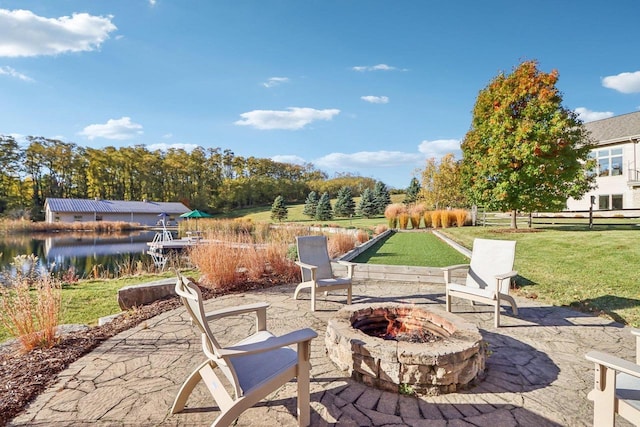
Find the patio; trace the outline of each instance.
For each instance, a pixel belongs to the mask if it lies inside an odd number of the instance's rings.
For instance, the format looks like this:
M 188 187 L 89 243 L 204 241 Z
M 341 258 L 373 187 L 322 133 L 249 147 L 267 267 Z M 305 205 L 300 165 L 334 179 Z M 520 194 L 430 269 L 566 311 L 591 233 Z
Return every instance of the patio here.
M 353 380 L 337 369 L 326 354 L 324 340 L 327 322 L 344 304 L 344 296 L 339 294 L 319 297 L 316 312 L 309 312 L 309 299 L 292 300 L 294 284 L 241 295 L 230 295 L 205 302 L 207 310 L 261 301 L 272 303 L 266 315 L 268 328 L 277 335 L 303 327 L 312 327 L 320 335 L 312 342 L 311 401 L 311 425 L 316 426 L 385 426 L 398 425 L 421 426 L 591 426 L 592 404 L 585 396 L 593 386 L 594 365 L 583 358 L 590 349 L 599 349 L 633 360 L 635 344 L 629 331 L 615 322 L 562 308 L 545 306 L 529 300 L 517 299 L 521 312 L 519 317 L 503 316 L 501 329 L 493 328 L 492 307 L 472 306 L 466 301 L 457 300 L 454 311 L 468 321 L 476 323 L 489 347 L 486 380 L 470 390 L 440 396 L 417 398 L 369 388 Z M 135 328 L 119 334 L 63 371 L 57 384 L 38 397 L 26 411 L 13 420 L 12 425 L 78 425 L 90 423 L 100 425 L 209 425 L 215 418 L 217 409 L 208 392 L 200 384 L 188 402 L 188 408 L 182 413 L 170 416 L 168 411 L 183 380 L 204 359 L 199 339 L 195 334 L 184 309 L 180 308 L 160 315 Z M 354 303 L 381 302 L 403 302 L 422 306 L 431 304 L 444 305 L 443 285 L 358 280 L 353 284 Z M 244 413 L 237 422 L 238 426 L 297 425 L 295 414 L 296 383 L 290 383 Z M 231 341 L 246 334 L 255 324 L 252 316 L 242 316 L 226 323 L 223 336 Z M 630 425 L 619 419 L 619 426 Z M 221 324 L 212 327 L 220 332 Z

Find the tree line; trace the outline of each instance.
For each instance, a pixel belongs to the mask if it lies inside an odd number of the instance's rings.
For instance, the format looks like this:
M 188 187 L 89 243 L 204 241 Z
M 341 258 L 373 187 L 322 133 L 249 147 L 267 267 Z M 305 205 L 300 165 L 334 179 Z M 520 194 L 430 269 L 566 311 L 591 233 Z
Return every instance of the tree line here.
M 0 135 L 0 215 L 29 216 L 35 220 L 43 219 L 44 202 L 48 198 L 96 198 L 112 200 L 131 200 L 180 201 L 192 209 L 202 209 L 211 212 L 223 212 L 233 209 L 269 205 L 277 193 L 290 202 L 301 202 L 311 190 L 335 193 L 347 184 L 356 189 L 373 188 L 376 180 L 347 174 L 329 179 L 326 173 L 309 164 L 299 165 L 277 162 L 270 159 L 238 156 L 228 149 L 197 147 L 191 151 L 175 148 L 164 150 L 150 150 L 145 146 L 89 148 L 51 138 L 29 136 L 25 148 L 12 136 Z

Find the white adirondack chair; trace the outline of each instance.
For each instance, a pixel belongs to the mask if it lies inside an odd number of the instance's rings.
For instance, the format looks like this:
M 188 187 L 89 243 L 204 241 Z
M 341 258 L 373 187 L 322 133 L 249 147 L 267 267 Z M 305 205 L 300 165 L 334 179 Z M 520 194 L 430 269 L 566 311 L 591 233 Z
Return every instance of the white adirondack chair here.
M 246 410 L 275 390 L 295 377 L 297 381 L 297 413 L 299 426 L 308 426 L 310 422 L 310 394 L 309 390 L 310 356 L 310 342 L 318 334 L 310 328 L 298 330 L 281 336 L 275 336 L 266 330 L 266 313 L 267 303 L 259 303 L 227 308 L 205 313 L 200 290 L 197 285 L 190 280 L 179 274 L 175 289 L 201 334 L 203 351 L 207 359 L 195 369 L 185 381 L 178 393 L 171 410 L 172 414 L 182 411 L 194 387 L 202 380 L 219 406 L 221 413 L 211 426 L 228 426 Z M 255 333 L 231 346 L 222 347 L 214 337 L 208 322 L 215 321 L 224 321 L 224 317 L 255 312 L 257 324 Z M 222 372 L 233 388 L 233 397 L 226 389 L 214 371 L 214 368 Z M 288 346 L 297 345 L 296 351 Z
M 351 304 L 352 294 L 352 280 L 355 263 L 344 261 L 336 261 L 347 267 L 347 272 L 346 276 L 338 277 L 333 274 L 332 263 L 328 253 L 327 242 L 326 236 L 297 236 L 296 241 L 299 260 L 295 262 L 301 269 L 302 281 L 296 288 L 294 294 L 294 299 L 297 299 L 301 290 L 306 289 L 310 289 L 311 295 L 311 311 L 315 311 L 316 307 L 316 296 L 319 291 L 327 294 L 329 290 L 343 289 L 347 289 L 347 304 Z
M 451 297 L 457 297 L 494 306 L 495 320 L 495 327 L 500 327 L 500 306 L 505 303 L 510 304 L 514 315 L 519 315 L 515 300 L 509 294 L 510 282 L 518 273 L 513 270 L 516 241 L 480 239 L 474 239 L 470 264 L 449 266 L 442 268 L 446 289 L 446 310 L 451 313 Z M 451 283 L 451 276 L 452 271 L 463 268 L 468 268 L 465 284 Z
M 594 401 L 594 426 L 603 427 L 613 427 L 615 423 L 615 415 L 618 414 L 635 425 L 640 427 L 640 329 L 631 329 L 631 333 L 636 336 L 636 363 L 631 362 L 600 351 L 592 351 L 586 354 L 586 359 L 595 363 L 595 380 L 594 389 L 588 394 L 588 398 Z

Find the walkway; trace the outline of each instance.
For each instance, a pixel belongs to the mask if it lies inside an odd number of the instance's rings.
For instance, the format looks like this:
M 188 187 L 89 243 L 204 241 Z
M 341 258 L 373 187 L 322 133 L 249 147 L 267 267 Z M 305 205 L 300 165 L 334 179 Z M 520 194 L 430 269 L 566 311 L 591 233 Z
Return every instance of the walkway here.
M 456 309 L 461 316 L 478 324 L 489 346 L 491 354 L 487 361 L 487 377 L 480 385 L 466 392 L 419 399 L 369 388 L 353 381 L 336 368 L 325 354 L 324 334 L 327 321 L 344 303 L 344 296 L 334 295 L 319 298 L 317 313 L 309 312 L 309 299 L 294 301 L 292 284 L 241 295 L 233 295 L 207 301 L 207 310 L 259 301 L 271 302 L 268 312 L 268 328 L 278 334 L 309 326 L 320 334 L 312 343 L 311 397 L 313 426 L 492 426 L 590 426 L 592 417 L 592 404 L 585 396 L 593 386 L 593 364 L 584 360 L 584 353 L 593 348 L 615 353 L 632 361 L 634 344 L 628 330 L 615 323 L 562 308 L 543 306 L 532 301 L 518 300 L 522 314 L 518 319 L 505 314 L 501 319 L 503 327 L 495 330 L 490 307 L 472 306 L 462 300 Z M 158 316 L 133 329 L 121 333 L 73 364 L 60 375 L 59 381 L 13 421 L 13 425 L 79 426 L 91 423 L 99 426 L 160 425 L 164 426 L 209 425 L 217 415 L 217 409 L 205 388 L 200 385 L 188 402 L 189 409 L 179 415 L 170 415 L 168 411 L 183 380 L 203 359 L 199 339 L 190 325 L 185 310 L 180 308 Z M 411 283 L 358 283 L 354 288 L 354 303 L 386 301 L 401 301 L 420 305 L 443 304 L 443 286 Z M 289 383 L 257 406 L 245 412 L 236 423 L 240 426 L 295 426 L 295 383 Z M 244 316 L 213 328 L 231 342 L 250 331 L 254 323 L 252 317 Z

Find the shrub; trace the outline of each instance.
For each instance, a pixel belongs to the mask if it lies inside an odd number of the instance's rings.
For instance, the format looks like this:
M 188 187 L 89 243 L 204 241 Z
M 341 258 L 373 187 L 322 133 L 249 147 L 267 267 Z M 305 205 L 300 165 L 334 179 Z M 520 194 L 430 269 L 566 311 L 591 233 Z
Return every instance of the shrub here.
M 431 212 L 431 219 L 432 227 L 437 229 L 440 224 L 441 211 L 437 211 L 437 210 Z
M 406 230 L 408 227 L 408 225 L 410 217 L 408 213 L 406 212 L 401 212 L 398 217 L 398 220 L 400 229 Z
M 358 229 L 355 236 L 356 240 L 359 244 L 362 244 L 366 242 L 370 239 L 369 236 L 369 235 L 365 230 L 359 229 Z
M 238 283 L 240 278 L 238 270 L 242 264 L 243 252 L 232 243 L 237 243 L 238 238 L 228 233 L 213 233 L 212 238 L 209 243 L 195 246 L 191 251 L 189 255 L 192 261 L 202 273 L 201 281 L 203 285 L 207 287 L 224 289 Z
M 381 234 L 389 229 L 386 225 L 380 224 L 378 225 L 376 225 L 374 229 L 374 234 L 377 235 Z
M 448 211 L 440 211 L 440 220 L 442 228 L 448 228 L 450 225 L 451 221 L 450 212 Z
M 401 212 L 405 212 L 406 208 L 403 204 L 396 203 L 387 205 L 384 211 L 384 215 L 388 222 L 389 228 L 397 228 L 398 222 L 398 218 Z
M 35 270 L 38 259 L 35 255 L 15 257 L 12 265 L 15 269 L 15 274 L 9 277 L 9 286 L 0 286 L 0 320 L 7 330 L 20 341 L 23 351 L 28 352 L 35 348 L 52 347 L 57 341 L 56 333 L 61 314 L 61 283 L 49 275 L 39 275 Z
M 432 212 L 430 211 L 424 211 L 423 216 L 423 217 L 425 228 L 428 228 L 432 226 Z
M 409 207 L 408 211 L 412 228 L 417 230 L 420 226 L 421 219 L 424 211 L 424 206 L 419 204 L 414 204 Z
M 352 250 L 355 246 L 355 237 L 350 233 L 333 233 L 328 239 L 328 250 L 330 258 L 335 258 Z
M 456 219 L 455 220 L 457 226 L 460 227 L 464 226 L 466 222 L 468 217 L 468 213 L 466 210 L 462 209 L 458 209 L 453 211 Z

